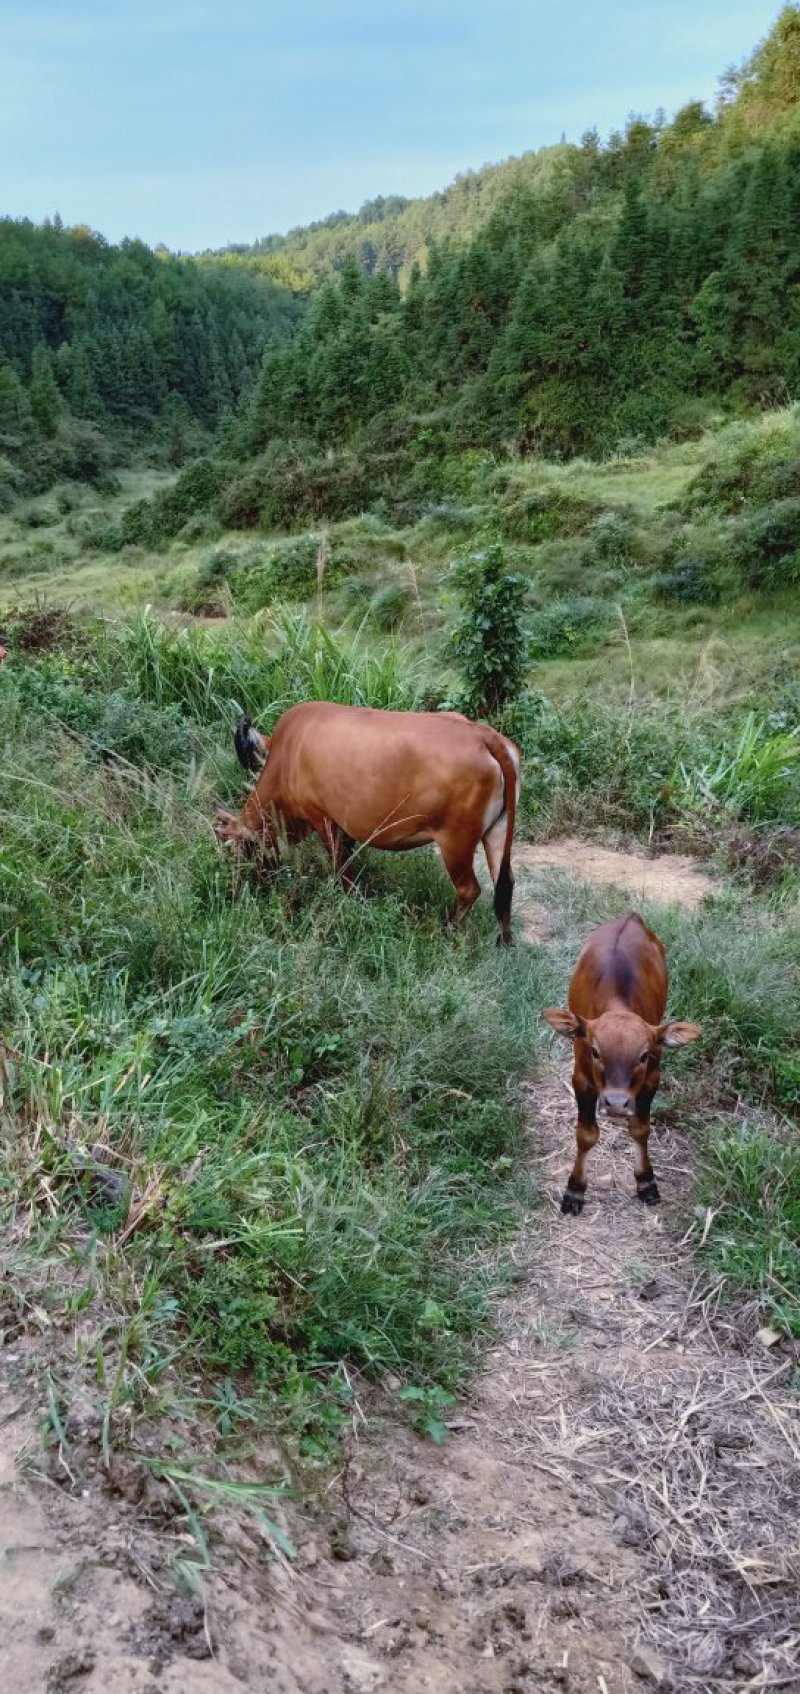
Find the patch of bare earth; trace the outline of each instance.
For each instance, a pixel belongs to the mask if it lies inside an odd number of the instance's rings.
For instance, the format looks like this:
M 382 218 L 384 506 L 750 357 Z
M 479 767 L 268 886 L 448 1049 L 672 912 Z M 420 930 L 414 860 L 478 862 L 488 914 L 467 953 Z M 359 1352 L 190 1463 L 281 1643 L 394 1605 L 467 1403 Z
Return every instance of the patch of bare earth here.
M 684 1694 L 800 1688 L 800 1513 L 800 1444 L 790 1356 L 759 1341 L 755 1321 L 734 1320 L 719 1303 L 720 1289 L 698 1275 L 692 1247 L 704 1224 L 696 1218 L 683 1241 L 668 1230 L 691 1189 L 692 1153 L 665 1110 L 652 1152 L 664 1199 L 663 1216 L 637 1205 L 626 1132 L 606 1127 L 592 1161 L 586 1209 L 581 1219 L 562 1219 L 557 1206 L 572 1156 L 574 1113 L 566 1065 L 558 1064 L 528 1089 L 530 1152 L 546 1199 L 513 1248 L 513 1291 L 500 1310 L 497 1342 L 440 1449 L 403 1428 L 355 1415 L 345 1464 L 320 1501 L 297 1510 L 288 1524 L 300 1546 L 296 1566 L 278 1557 L 265 1569 L 260 1533 L 231 1520 L 217 1536 L 215 1569 L 200 1576 L 196 1599 L 176 1593 L 174 1561 L 193 1556 L 185 1517 L 169 1489 L 120 1462 L 110 1475 L 101 1462 L 99 1432 L 76 1418 L 70 1454 L 54 1453 L 44 1468 L 24 1385 L 14 1380 L 13 1352 L 0 1405 L 0 1612 L 6 1683 L 19 1694 L 143 1694 L 246 1690 L 259 1694 L 616 1694 L 660 1688 Z M 15 1463 L 23 1442 L 44 1474 L 36 1485 Z M 675 864 L 648 897 L 676 899 Z M 616 883 L 638 891 L 628 863 L 617 860 Z M 62 1474 L 77 1453 L 82 1476 Z M 568 868 L 590 874 L 572 853 Z

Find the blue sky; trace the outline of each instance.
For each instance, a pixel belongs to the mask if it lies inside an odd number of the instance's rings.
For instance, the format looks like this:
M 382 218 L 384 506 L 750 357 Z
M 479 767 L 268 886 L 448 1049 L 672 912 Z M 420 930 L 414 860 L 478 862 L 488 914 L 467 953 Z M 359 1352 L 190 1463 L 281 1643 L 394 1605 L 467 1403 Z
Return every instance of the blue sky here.
M 691 97 L 713 99 L 718 74 L 747 55 L 775 20 L 781 0 L 485 0 L 0 0 L 0 213 L 41 218 L 58 210 L 67 223 L 86 222 L 115 241 L 127 234 L 185 250 L 253 239 L 384 193 L 424 194 L 445 185 L 457 172 L 597 127 L 605 135 L 632 112 L 673 111 Z

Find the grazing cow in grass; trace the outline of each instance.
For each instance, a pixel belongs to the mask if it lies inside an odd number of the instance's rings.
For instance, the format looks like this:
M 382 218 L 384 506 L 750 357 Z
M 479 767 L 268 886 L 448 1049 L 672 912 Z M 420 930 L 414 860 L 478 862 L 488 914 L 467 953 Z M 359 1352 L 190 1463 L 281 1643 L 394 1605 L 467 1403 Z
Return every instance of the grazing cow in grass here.
M 8 657 L 9 647 L 9 639 L 4 631 L 0 628 L 0 664 Z
M 568 1009 L 546 1009 L 541 1015 L 557 1032 L 574 1041 L 573 1084 L 578 1107 L 577 1156 L 562 1200 L 561 1213 L 579 1215 L 585 1202 L 585 1157 L 598 1140 L 596 1116 L 598 1102 L 613 1120 L 625 1119 L 635 1144 L 634 1165 L 638 1198 L 652 1206 L 660 1198 L 648 1152 L 651 1104 L 659 1084 L 662 1049 L 682 1046 L 696 1039 L 702 1030 L 695 1023 L 663 1022 L 669 985 L 664 945 L 635 912 L 625 918 L 601 925 L 590 934 L 579 957 L 569 985 Z
M 261 735 L 243 718 L 234 736 L 237 754 L 245 768 L 261 772 L 239 818 L 218 809 L 217 836 L 224 843 L 250 845 L 274 854 L 282 834 L 290 841 L 316 830 L 347 887 L 353 882 L 348 863 L 355 843 L 397 852 L 435 842 L 458 896 L 450 918 L 457 922 L 477 900 L 480 890 L 473 863 L 477 844 L 482 841 L 494 886 L 494 910 L 501 927 L 500 942 L 509 944 L 513 879 L 510 860 L 520 776 L 520 754 L 515 745 L 487 726 L 472 722 L 460 714 L 388 711 L 311 701 L 294 707 L 281 716 L 270 739 Z

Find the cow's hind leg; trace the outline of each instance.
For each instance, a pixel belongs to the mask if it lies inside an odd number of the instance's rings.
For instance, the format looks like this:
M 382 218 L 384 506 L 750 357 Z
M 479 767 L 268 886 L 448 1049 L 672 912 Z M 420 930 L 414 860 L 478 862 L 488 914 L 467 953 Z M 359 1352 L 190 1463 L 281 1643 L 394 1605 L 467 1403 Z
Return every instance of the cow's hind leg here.
M 647 1091 L 645 1096 L 638 1096 L 636 1102 L 636 1115 L 629 1120 L 628 1129 L 634 1143 L 634 1168 L 637 1197 L 648 1206 L 656 1205 L 660 1200 L 660 1193 L 649 1157 L 650 1109 L 652 1095 Z
M 463 919 L 480 895 L 480 885 L 474 871 L 474 847 L 467 853 L 461 848 L 452 845 L 445 839 L 437 842 L 446 869 L 455 889 L 457 898 L 448 915 L 448 923 L 456 927 Z
M 507 828 L 507 818 L 505 810 L 483 837 L 483 846 L 493 884 L 496 888 L 504 851 Z M 507 911 L 500 917 L 501 933 L 498 939 L 498 945 L 510 946 L 512 942 L 512 936 L 510 918 L 510 898 Z M 511 884 L 513 892 L 513 876 L 511 876 Z
M 580 1215 L 583 1209 L 586 1189 L 585 1162 L 587 1153 L 596 1145 L 599 1135 L 596 1119 L 597 1096 L 591 1091 L 575 1087 L 578 1110 L 578 1119 L 576 1127 L 577 1154 L 562 1198 L 561 1211 L 563 1215 Z

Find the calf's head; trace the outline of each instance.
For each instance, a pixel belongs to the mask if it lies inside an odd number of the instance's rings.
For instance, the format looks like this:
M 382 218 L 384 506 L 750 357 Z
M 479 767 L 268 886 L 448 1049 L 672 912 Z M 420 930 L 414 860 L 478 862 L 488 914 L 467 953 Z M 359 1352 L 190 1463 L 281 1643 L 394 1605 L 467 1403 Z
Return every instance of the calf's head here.
M 683 1046 L 695 1040 L 702 1032 L 697 1024 L 674 1020 L 653 1026 L 629 1010 L 614 1008 L 593 1019 L 584 1018 L 568 1009 L 547 1009 L 541 1015 L 557 1032 L 576 1043 L 576 1071 L 581 1074 L 585 1086 L 593 1091 L 610 1116 L 626 1117 L 635 1114 L 637 1098 L 645 1091 L 654 1092 L 659 1083 L 661 1057 L 664 1049 Z

